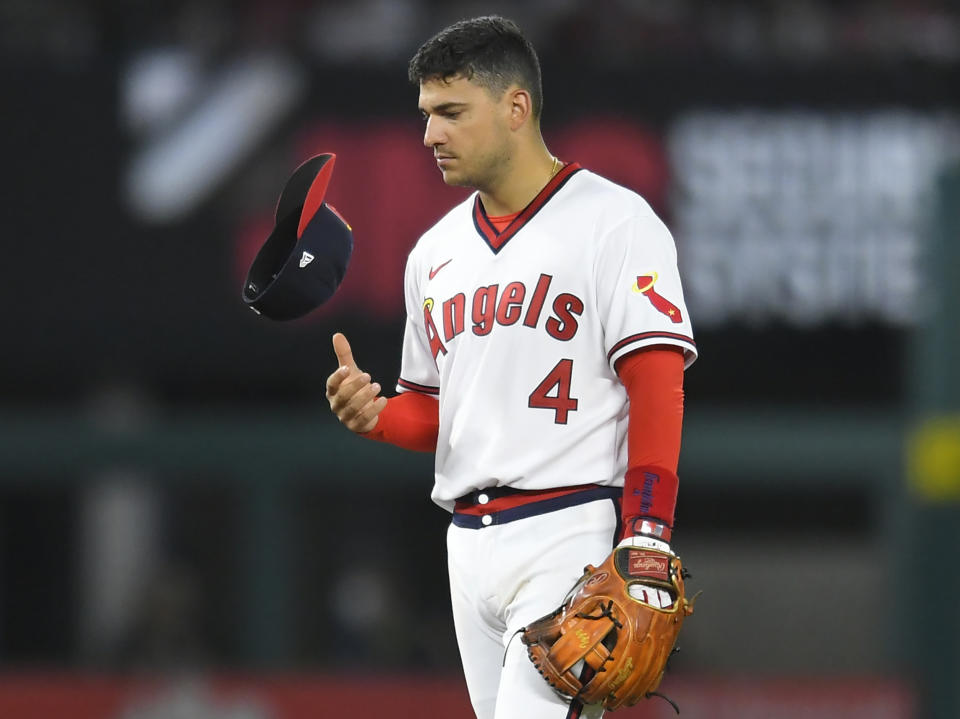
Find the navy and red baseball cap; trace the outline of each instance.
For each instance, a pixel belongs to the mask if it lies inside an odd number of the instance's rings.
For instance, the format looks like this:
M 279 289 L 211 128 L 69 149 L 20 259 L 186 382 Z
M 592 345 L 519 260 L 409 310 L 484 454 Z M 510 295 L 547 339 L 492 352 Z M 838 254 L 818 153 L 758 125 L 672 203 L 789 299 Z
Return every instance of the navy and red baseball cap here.
M 324 200 L 337 156 L 329 152 L 312 157 L 297 168 L 284 187 L 277 204 L 275 215 L 275 227 L 255 257 L 244 284 L 242 295 L 244 302 L 257 313 L 274 320 L 289 320 L 302 317 L 325 302 L 334 294 L 345 274 L 353 249 L 352 228 L 337 211 Z

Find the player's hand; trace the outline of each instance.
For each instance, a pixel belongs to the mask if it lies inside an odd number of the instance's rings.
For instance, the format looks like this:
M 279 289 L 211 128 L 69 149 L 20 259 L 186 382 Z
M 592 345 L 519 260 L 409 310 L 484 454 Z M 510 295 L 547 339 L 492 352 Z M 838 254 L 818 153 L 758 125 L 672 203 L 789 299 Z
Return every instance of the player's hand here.
M 628 587 L 628 593 L 633 598 L 660 609 L 666 609 L 673 605 L 675 599 L 668 590 L 640 583 L 642 584 L 633 584 Z M 627 537 L 620 541 L 616 548 L 627 547 L 633 547 L 641 549 L 652 549 L 672 556 L 676 556 L 668 543 L 658 539 L 641 535 Z
M 354 360 L 351 348 L 345 336 L 341 333 L 334 333 L 333 338 L 333 347 L 339 363 L 338 369 L 327 378 L 326 395 L 332 411 L 347 428 L 358 433 L 369 432 L 376 426 L 379 414 L 387 404 L 387 398 L 378 396 L 382 386 L 372 381 L 370 375 L 361 371 Z

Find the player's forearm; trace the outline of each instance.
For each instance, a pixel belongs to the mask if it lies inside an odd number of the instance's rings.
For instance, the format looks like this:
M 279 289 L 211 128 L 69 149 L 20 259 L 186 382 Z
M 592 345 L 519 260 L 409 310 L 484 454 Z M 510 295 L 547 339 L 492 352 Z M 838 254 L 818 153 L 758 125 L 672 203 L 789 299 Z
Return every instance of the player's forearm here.
M 395 445 L 413 451 L 432 452 L 436 450 L 439 426 L 439 404 L 436 399 L 418 392 L 405 392 L 389 399 L 386 406 L 378 415 L 375 427 L 361 436 Z
M 618 363 L 617 370 L 630 398 L 628 433 L 628 470 L 626 474 L 622 507 L 623 535 L 642 534 L 653 536 L 669 542 L 673 525 L 678 488 L 677 467 L 680 447 L 683 412 L 683 353 L 679 348 L 657 347 L 633 353 Z

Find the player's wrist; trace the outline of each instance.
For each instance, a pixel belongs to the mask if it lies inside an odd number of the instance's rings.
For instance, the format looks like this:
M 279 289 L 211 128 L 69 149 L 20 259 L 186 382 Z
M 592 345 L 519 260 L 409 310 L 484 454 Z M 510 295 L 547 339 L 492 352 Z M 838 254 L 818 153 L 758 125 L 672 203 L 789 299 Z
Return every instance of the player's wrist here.
M 634 516 L 622 516 L 622 537 L 635 536 L 646 536 L 669 543 L 672 538 L 672 529 L 669 524 L 656 518 L 651 517 L 634 515 Z
M 676 473 L 666 468 L 649 465 L 631 466 L 625 473 L 623 496 L 620 510 L 624 536 L 636 534 L 648 534 L 662 540 L 669 542 L 677 498 L 679 481 Z
M 641 549 L 651 549 L 672 555 L 674 555 L 669 543 L 653 538 L 635 535 L 626 537 L 619 542 L 617 548 L 629 547 Z
M 670 542 L 672 538 L 672 530 L 668 525 L 653 518 L 635 516 L 623 518 L 622 523 L 623 529 L 619 546 L 632 546 L 652 548 L 671 553 L 670 548 Z

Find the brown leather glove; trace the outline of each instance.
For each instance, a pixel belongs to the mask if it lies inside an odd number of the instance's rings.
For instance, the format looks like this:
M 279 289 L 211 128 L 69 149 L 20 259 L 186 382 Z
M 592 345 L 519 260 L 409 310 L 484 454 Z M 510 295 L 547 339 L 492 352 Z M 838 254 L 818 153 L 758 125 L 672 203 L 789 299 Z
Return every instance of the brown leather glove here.
M 550 685 L 563 694 L 587 704 L 601 703 L 607 711 L 633 705 L 657 690 L 684 619 L 693 612 L 693 605 L 684 595 L 684 572 L 679 557 L 656 549 L 621 545 L 598 567 L 588 565 L 560 608 L 523 628 L 522 639 L 534 664 Z

